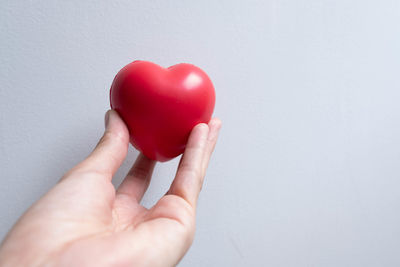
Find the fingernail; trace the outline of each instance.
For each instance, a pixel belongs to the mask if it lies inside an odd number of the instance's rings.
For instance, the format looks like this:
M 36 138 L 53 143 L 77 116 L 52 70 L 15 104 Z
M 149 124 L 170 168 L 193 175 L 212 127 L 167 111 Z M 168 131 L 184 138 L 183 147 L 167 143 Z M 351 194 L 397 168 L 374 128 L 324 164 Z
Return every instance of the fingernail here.
M 108 110 L 105 115 L 105 127 L 107 130 L 108 127 L 110 115 L 111 110 Z

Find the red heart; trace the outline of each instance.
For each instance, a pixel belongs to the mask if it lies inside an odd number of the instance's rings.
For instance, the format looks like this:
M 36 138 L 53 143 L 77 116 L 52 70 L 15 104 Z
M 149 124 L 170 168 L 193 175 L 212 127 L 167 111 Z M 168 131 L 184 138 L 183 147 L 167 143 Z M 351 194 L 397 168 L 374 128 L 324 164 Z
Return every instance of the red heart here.
M 110 98 L 111 108 L 117 111 L 127 125 L 130 133 L 130 143 L 149 158 L 160 161 L 167 161 L 183 153 L 189 135 L 193 127 L 199 123 L 208 123 L 212 115 L 215 103 L 215 92 L 211 81 L 205 72 L 193 65 L 184 63 L 165 68 L 150 62 L 142 61 L 134 61 L 120 70 L 114 79 L 110 91 Z

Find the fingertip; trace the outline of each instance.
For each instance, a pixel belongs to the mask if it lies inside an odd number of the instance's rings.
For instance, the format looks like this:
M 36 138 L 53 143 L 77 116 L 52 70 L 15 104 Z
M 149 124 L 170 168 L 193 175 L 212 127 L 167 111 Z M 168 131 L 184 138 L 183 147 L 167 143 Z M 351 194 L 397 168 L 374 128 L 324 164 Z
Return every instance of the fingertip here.
M 125 124 L 122 119 L 119 115 L 117 111 L 111 109 L 107 111 L 105 117 L 106 115 L 106 121 L 108 124 L 108 125 L 112 122 L 116 122 Z
M 111 110 L 109 108 L 105 114 L 104 120 L 105 128 L 107 128 L 109 120 Z
M 195 139 L 205 139 L 207 136 L 209 132 L 209 126 L 205 123 L 199 123 L 193 128 L 191 133 L 190 136 Z
M 200 123 L 196 125 L 195 128 L 196 129 L 198 129 L 198 131 L 207 131 L 209 128 L 208 124 L 204 123 Z
M 214 118 L 210 120 L 209 124 L 208 124 L 210 129 L 209 132 L 208 136 L 208 140 L 215 142 L 217 138 L 222 125 L 222 124 L 221 120 L 217 118 Z
M 129 143 L 129 132 L 127 127 L 124 121 L 123 120 L 115 110 L 108 110 L 106 113 L 105 118 L 106 128 L 106 132 L 112 132 L 117 133 L 118 136 L 122 138 L 124 142 Z
M 216 129 L 220 129 L 222 126 L 222 122 L 219 118 L 215 117 L 213 118 L 212 118 L 208 124 L 210 128 Z

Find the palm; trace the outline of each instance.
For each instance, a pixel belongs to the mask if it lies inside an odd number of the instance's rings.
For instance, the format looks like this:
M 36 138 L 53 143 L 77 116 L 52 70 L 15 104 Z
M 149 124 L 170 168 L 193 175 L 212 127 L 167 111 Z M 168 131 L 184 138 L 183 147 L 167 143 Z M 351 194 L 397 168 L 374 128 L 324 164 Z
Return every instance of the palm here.
M 192 241 L 194 233 L 196 199 L 200 189 L 208 159 L 215 145 L 216 137 L 208 138 L 204 134 L 204 127 L 191 135 L 184 155 L 179 166 L 177 175 L 169 191 L 149 210 L 139 204 L 148 186 L 155 163 L 141 154 L 117 191 L 111 183 L 112 176 L 125 157 L 128 144 L 128 135 L 125 125 L 120 121 L 114 119 L 112 131 L 108 131 L 94 151 L 88 158 L 65 175 L 57 185 L 24 214 L 4 243 L 22 243 L 27 252 L 21 263 L 25 260 L 32 265 L 83 266 L 153 266 L 171 266 L 176 264 L 188 249 Z M 110 153 L 116 153 L 114 157 L 110 158 Z M 0 264 L 2 259 L 0 252 Z M 38 254 L 43 256 L 38 258 Z

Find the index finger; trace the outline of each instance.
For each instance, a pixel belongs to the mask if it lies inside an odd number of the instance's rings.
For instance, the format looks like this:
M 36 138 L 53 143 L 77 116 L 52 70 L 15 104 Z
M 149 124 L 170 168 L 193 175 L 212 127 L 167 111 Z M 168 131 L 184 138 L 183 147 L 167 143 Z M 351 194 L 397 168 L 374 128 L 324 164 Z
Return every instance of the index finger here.
M 205 173 L 210 156 L 216 142 L 219 129 L 220 123 L 215 123 L 213 122 L 208 125 L 203 123 L 199 124 L 195 127 L 193 129 L 188 140 L 184 154 L 178 167 L 177 173 L 168 193 L 169 194 L 173 194 L 179 196 L 187 201 L 190 205 L 195 206 L 200 191 L 204 180 Z M 212 135 L 212 139 L 208 138 Z

